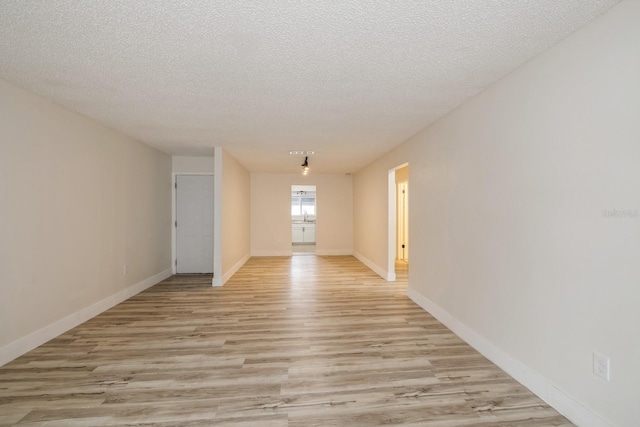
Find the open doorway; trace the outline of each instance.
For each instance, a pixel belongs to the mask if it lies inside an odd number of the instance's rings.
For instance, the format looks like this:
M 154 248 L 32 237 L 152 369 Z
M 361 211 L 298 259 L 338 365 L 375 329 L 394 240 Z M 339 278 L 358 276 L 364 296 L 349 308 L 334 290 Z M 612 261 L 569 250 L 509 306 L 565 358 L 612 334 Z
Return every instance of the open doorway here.
M 316 192 L 316 185 L 292 185 L 291 190 L 291 231 L 292 252 L 294 255 L 315 254 L 316 246 L 316 221 L 317 217 Z
M 388 193 L 389 197 L 388 216 L 389 220 L 388 229 L 388 269 L 387 280 L 391 281 L 407 279 L 408 275 L 409 245 L 409 212 L 408 208 L 409 200 L 409 168 L 408 164 L 404 164 L 389 170 Z
M 409 258 L 409 238 L 408 231 L 409 227 L 408 220 L 408 199 L 409 195 L 408 180 L 408 165 L 396 170 L 395 179 L 396 177 L 396 254 L 395 259 L 401 261 L 408 262 Z
M 396 190 L 396 247 L 395 266 L 396 280 L 408 280 L 409 253 L 409 213 L 408 209 L 409 197 L 409 180 L 408 165 L 396 170 L 395 176 Z

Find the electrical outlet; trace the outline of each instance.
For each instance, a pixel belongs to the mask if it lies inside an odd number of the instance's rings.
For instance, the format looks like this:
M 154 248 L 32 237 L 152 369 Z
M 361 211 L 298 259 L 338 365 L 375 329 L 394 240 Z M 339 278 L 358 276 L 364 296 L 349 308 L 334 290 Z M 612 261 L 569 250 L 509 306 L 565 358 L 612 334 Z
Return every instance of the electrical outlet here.
M 123 267 L 123 275 L 126 275 L 128 271 L 128 268 L 126 264 Z
M 606 356 L 597 352 L 593 352 L 593 373 L 598 376 L 608 381 L 610 380 L 610 359 Z

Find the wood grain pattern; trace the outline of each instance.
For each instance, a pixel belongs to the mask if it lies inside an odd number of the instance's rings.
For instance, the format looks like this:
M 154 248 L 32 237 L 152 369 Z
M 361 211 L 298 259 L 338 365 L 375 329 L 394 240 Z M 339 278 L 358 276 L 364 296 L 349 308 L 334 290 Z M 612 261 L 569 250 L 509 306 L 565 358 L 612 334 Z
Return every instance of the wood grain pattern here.
M 386 283 L 354 258 L 308 256 L 253 258 L 222 288 L 212 288 L 210 276 L 175 276 L 130 299 L 10 363 L 0 369 L 0 425 L 39 426 L 103 426 L 124 425 L 197 426 L 327 426 L 425 425 L 437 427 L 470 426 L 568 426 L 572 424 L 454 335 L 450 331 L 406 297 L 406 272 L 399 263 L 399 282 Z

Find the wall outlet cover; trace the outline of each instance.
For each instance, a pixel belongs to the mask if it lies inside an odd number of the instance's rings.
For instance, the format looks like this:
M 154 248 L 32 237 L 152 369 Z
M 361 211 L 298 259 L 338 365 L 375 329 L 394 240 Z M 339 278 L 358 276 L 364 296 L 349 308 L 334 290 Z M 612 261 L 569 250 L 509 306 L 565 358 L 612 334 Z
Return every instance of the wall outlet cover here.
M 597 352 L 593 352 L 593 373 L 598 376 L 608 381 L 610 380 L 610 359 L 606 356 Z

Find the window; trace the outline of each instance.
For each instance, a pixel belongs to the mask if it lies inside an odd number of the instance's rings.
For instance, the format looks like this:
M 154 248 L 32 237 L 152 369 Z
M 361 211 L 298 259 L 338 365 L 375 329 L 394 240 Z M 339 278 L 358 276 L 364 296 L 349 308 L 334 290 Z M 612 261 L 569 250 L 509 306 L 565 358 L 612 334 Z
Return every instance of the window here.
M 314 216 L 316 215 L 315 208 L 315 197 L 311 197 L 308 195 L 292 195 L 291 204 L 291 216 L 302 216 L 306 213 L 307 215 Z

